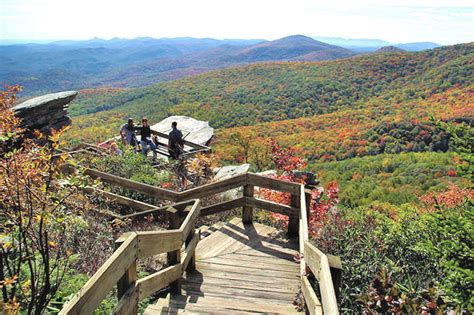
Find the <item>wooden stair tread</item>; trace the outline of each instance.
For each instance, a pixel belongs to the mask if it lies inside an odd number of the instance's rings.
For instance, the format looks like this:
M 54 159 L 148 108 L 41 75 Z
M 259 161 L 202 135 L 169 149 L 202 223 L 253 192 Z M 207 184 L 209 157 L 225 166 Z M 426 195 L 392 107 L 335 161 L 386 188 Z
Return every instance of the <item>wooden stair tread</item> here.
M 294 307 L 291 303 L 283 304 L 272 303 L 268 301 L 263 301 L 257 298 L 226 297 L 220 296 L 209 296 L 201 297 L 181 295 L 171 295 L 171 297 L 167 299 L 161 299 L 158 303 L 147 310 L 161 310 L 167 307 L 189 311 L 206 313 L 211 312 L 219 313 L 223 311 L 227 312 L 232 311 L 232 314 L 239 311 L 242 312 L 253 313 L 257 312 L 272 313 L 279 313 L 286 314 L 297 313 Z M 146 313 L 150 315 L 154 313 Z
M 148 307 L 145 314 L 252 314 L 258 313 L 273 314 L 289 314 L 298 313 L 292 304 L 300 284 L 300 265 L 294 261 L 294 257 L 297 252 L 297 245 L 294 240 L 289 239 L 278 230 L 272 227 L 257 223 L 245 226 L 239 218 L 235 218 L 227 223 L 214 224 L 208 231 L 207 236 L 200 240 L 196 248 L 196 270 L 192 272 L 186 272 L 181 282 L 182 286 L 182 295 L 170 295 L 165 299 L 161 299 L 155 304 Z

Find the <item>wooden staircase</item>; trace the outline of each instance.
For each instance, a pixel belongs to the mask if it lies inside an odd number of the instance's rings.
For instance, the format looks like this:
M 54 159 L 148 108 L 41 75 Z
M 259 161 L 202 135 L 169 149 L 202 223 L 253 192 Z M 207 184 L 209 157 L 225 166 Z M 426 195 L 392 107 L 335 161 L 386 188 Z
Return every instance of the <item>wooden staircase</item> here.
M 298 252 L 298 245 L 296 239 L 289 240 L 284 233 L 274 228 L 261 224 L 256 223 L 244 225 L 240 219 L 236 218 L 225 224 L 219 224 L 217 230 L 200 241 L 196 249 L 196 270 L 186 273 L 182 281 L 182 294 L 176 294 L 168 295 L 166 299 L 161 299 L 154 305 L 148 307 L 144 314 L 177 314 L 185 312 L 190 312 L 218 314 L 236 314 L 259 313 L 289 314 L 297 313 L 292 303 L 299 288 L 299 264 L 294 261 L 294 257 Z
M 89 168 L 85 173 L 111 185 L 115 185 L 156 198 L 175 202 L 170 206 L 161 208 L 111 193 L 104 190 L 90 189 L 117 203 L 134 209 L 135 213 L 118 217 L 123 219 L 138 220 L 145 216 L 164 213 L 170 228 L 164 231 L 136 231 L 123 234 L 117 241 L 117 247 L 114 253 L 64 307 L 59 314 L 91 314 L 116 286 L 117 302 L 113 314 L 138 314 L 138 302 L 168 288 L 169 296 L 146 308 L 146 314 L 175 314 L 179 313 L 226 314 L 252 313 L 289 314 L 296 312 L 292 302 L 300 287 L 304 297 L 306 311 L 311 314 L 338 314 L 337 297 L 341 279 L 341 263 L 339 258 L 324 254 L 309 242 L 308 221 L 310 194 L 302 185 L 248 173 L 180 192 L 176 192 L 133 181 Z M 242 208 L 242 218 L 218 224 L 206 230 L 207 237 L 201 239 L 198 224 L 198 218 L 215 214 L 237 208 Z M 288 229 L 284 232 L 271 227 L 253 222 L 255 208 L 288 216 Z M 142 278 L 138 277 L 138 261 L 167 253 L 167 267 Z M 243 197 L 202 207 L 200 199 L 237 188 L 243 189 Z M 259 198 L 255 193 L 254 186 L 289 194 L 291 198 L 290 204 L 281 204 Z M 299 254 L 298 262 L 293 261 L 295 254 Z M 320 289 L 315 292 L 313 280 Z

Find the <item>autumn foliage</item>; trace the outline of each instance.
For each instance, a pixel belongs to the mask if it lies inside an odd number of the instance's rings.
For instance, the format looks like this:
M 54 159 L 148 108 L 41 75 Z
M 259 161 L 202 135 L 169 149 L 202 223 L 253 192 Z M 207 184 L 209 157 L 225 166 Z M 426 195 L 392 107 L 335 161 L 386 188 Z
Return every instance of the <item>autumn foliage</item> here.
M 56 293 L 70 264 L 70 244 L 63 238 L 73 224 L 71 215 L 81 207 L 74 203 L 77 189 L 82 184 L 82 177 L 73 175 L 69 176 L 63 175 L 60 166 L 66 161 L 66 154 L 55 154 L 61 132 L 52 130 L 46 145 L 38 145 L 36 140 L 43 138 L 42 134 L 36 131 L 34 139 L 23 138 L 20 125 L 20 120 L 16 118 L 11 110 L 18 87 L 8 87 L 0 96 L 1 138 L 3 142 L 0 160 L 0 208 L 1 212 L 0 231 L 0 310 L 14 313 L 21 310 L 29 314 L 33 313 L 38 314 L 42 313 Z

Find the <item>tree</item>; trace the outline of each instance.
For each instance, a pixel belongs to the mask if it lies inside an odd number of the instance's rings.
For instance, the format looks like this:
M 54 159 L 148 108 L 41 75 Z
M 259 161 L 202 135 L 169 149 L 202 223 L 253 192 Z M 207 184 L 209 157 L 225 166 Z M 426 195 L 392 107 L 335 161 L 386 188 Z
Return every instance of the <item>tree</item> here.
M 34 139 L 23 139 L 19 121 L 11 110 L 19 87 L 7 87 L 7 90 L 0 94 L 0 138 L 2 142 L 2 149 L 0 159 L 0 209 L 3 217 L 0 223 L 0 283 L 1 297 L 0 308 L 5 312 L 16 312 L 22 308 L 29 314 L 42 314 L 57 291 L 64 276 L 70 265 L 70 253 L 64 238 L 72 224 L 71 219 L 79 207 L 72 202 L 72 197 L 85 182 L 85 177 L 74 175 L 66 175 L 60 170 L 67 157 L 65 154 L 57 155 L 55 153 L 61 133 L 53 130 L 48 138 L 36 131 Z M 46 145 L 36 144 L 39 139 L 48 140 Z

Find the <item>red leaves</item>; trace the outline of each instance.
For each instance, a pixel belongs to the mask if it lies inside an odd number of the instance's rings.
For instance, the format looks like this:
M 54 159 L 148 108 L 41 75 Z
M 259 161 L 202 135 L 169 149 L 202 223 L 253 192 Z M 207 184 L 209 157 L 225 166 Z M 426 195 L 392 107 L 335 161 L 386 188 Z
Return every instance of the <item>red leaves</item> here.
M 272 159 L 276 169 L 281 171 L 290 172 L 306 167 L 306 164 L 302 158 L 297 156 L 294 148 L 290 147 L 285 149 L 281 148 L 277 140 L 271 139 L 270 143 L 271 145 Z
M 464 203 L 466 199 L 474 199 L 474 189 L 462 189 L 456 185 L 452 184 L 445 192 L 438 193 L 432 192 L 426 194 L 419 198 L 425 205 L 427 211 L 435 211 L 437 207 L 442 206 L 448 208 L 453 208 Z

